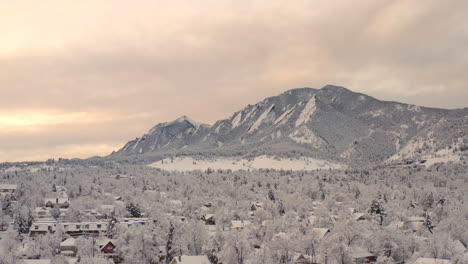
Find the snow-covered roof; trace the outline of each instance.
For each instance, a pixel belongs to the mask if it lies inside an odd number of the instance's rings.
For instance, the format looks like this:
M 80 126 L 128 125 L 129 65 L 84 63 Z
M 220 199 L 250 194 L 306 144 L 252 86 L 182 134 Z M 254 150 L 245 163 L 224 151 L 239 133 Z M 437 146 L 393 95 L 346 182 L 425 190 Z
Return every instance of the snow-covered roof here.
M 467 249 L 463 243 L 459 240 L 457 240 L 453 242 L 452 245 L 453 250 L 459 252 L 465 252 Z
M 103 210 L 113 210 L 115 209 L 115 205 L 110 205 L 102 204 L 104 205 L 100 205 L 100 209 Z
M 366 249 L 359 247 L 353 247 L 351 250 L 351 254 L 353 259 L 364 258 L 374 256 L 374 254 L 372 254 Z
M 111 243 L 115 245 L 115 242 L 112 240 L 108 238 L 101 238 L 96 240 L 96 244 L 100 247 L 106 246 L 109 243 Z
M 404 227 L 404 222 L 402 221 L 394 221 L 390 223 L 386 228 L 393 229 L 403 229 Z
M 214 218 L 214 214 L 205 214 L 204 217 L 204 219 L 207 219 Z
M 59 252 L 61 253 L 60 254 L 64 256 L 75 256 L 75 252 L 72 250 L 63 250 Z
M 180 260 L 179 262 L 179 257 L 175 257 L 171 263 L 184 264 L 210 264 L 210 263 L 209 259 L 205 256 L 188 256 L 182 255 L 181 257 L 180 255 Z
M 27 264 L 51 264 L 51 260 L 49 259 L 25 259 L 20 261 L 22 261 L 22 263 Z
M 423 217 L 410 217 L 408 220 L 408 222 L 424 222 L 425 220 L 425 218 Z
M 363 218 L 365 215 L 364 213 L 354 213 L 353 212 L 352 217 L 355 221 L 357 221 Z
M 248 226 L 251 222 L 248 220 L 232 220 L 231 222 L 231 226 L 229 226 L 233 229 L 235 229 L 244 228 L 247 224 Z
M 78 258 L 68 258 L 67 260 L 68 264 L 74 264 L 78 263 Z
M 419 258 L 412 264 L 450 264 L 451 262 L 450 260 L 444 259 L 426 258 Z
M 178 200 L 169 200 L 170 204 L 177 206 L 182 206 L 183 205 L 182 201 Z
M 316 236 L 319 241 L 323 239 L 325 235 L 329 232 L 329 229 L 327 228 L 312 228 L 312 231 Z
M 61 248 L 62 247 L 66 247 L 75 246 L 75 239 L 71 237 L 64 240 L 64 241 L 60 243 Z
M 15 190 L 17 189 L 17 185 L 15 184 L 0 184 L 0 190 Z

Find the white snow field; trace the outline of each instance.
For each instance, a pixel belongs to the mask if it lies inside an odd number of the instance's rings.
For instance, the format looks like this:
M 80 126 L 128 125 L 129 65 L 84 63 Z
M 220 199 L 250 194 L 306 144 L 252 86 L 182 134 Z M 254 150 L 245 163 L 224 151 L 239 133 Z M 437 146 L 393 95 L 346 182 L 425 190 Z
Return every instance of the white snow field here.
M 189 157 L 167 158 L 149 165 L 151 167 L 158 168 L 170 171 L 183 171 L 206 170 L 210 168 L 215 170 L 220 169 L 226 170 L 228 169 L 236 171 L 239 170 L 272 169 L 281 170 L 279 169 L 296 171 L 305 170 L 328 169 L 342 169 L 346 167 L 341 164 L 333 163 L 323 160 L 306 157 L 298 159 L 285 159 L 267 156 L 259 156 L 252 159 L 230 158 L 200 159 L 200 160 Z

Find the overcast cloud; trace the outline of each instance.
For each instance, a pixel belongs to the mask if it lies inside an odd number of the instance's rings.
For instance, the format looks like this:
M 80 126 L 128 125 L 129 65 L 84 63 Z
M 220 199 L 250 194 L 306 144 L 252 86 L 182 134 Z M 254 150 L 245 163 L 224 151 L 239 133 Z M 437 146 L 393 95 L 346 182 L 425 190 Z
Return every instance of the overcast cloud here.
M 41 160 L 51 157 L 88 157 L 94 155 L 105 155 L 121 147 L 127 141 L 143 134 L 156 123 L 172 120 L 184 114 L 200 122 L 210 123 L 223 118 L 249 104 L 292 88 L 303 87 L 320 88 L 327 84 L 335 84 L 382 99 L 433 107 L 460 108 L 467 106 L 468 90 L 468 0 L 445 0 L 410 1 L 404 0 L 281 1 L 271 0 L 233 1 L 215 0 L 193 1 L 56 0 L 0 1 L 0 161 Z

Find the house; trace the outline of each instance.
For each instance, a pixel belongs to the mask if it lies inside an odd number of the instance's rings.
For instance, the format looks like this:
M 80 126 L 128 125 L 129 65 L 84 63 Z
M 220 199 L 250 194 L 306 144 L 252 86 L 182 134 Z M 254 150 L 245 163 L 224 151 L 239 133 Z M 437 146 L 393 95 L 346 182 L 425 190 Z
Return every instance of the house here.
M 99 247 L 100 251 L 100 255 L 107 258 L 111 257 L 115 257 L 118 255 L 116 250 L 115 241 L 107 238 L 101 238 L 97 240 L 96 243 Z
M 104 204 L 99 206 L 99 212 L 103 213 L 104 214 L 108 214 L 113 212 L 114 211 L 115 211 L 116 206 L 114 205 L 110 205 Z
M 384 228 L 388 229 L 399 230 L 403 230 L 405 226 L 405 223 L 402 221 L 395 221 L 391 222 L 387 227 Z
M 451 264 L 453 263 L 449 260 L 444 259 L 426 258 L 419 258 L 412 264 Z
M 311 256 L 303 254 L 297 253 L 296 253 L 293 258 L 293 263 L 296 264 L 312 264 L 315 263 L 311 260 L 313 259 Z
M 108 224 L 107 222 L 69 222 L 65 221 L 61 222 L 58 222 L 54 220 L 38 220 L 33 223 L 30 229 L 30 235 L 33 237 L 39 235 L 43 235 L 49 233 L 54 233 L 58 227 L 62 228 L 67 234 L 73 237 L 84 235 L 91 235 L 96 236 L 102 233 L 106 233 Z
M 13 195 L 17 188 L 17 185 L 15 184 L 0 184 L 0 196 L 5 196 L 7 194 Z
M 139 225 L 146 225 L 148 221 L 148 218 L 147 218 L 141 217 L 143 218 L 121 218 L 117 219 L 120 225 L 122 225 L 126 227 L 129 227 Z
M 71 237 L 66 239 L 60 243 L 60 254 L 64 256 L 71 257 L 75 257 L 78 250 L 78 246 L 77 248 L 76 242 L 74 238 Z
M 100 219 L 104 219 L 105 217 L 105 215 L 100 213 L 97 211 L 93 209 L 88 209 L 83 211 L 83 214 L 89 217 L 93 217 L 92 218 L 100 220 Z
M 229 227 L 232 230 L 241 230 L 245 228 L 243 227 L 249 226 L 251 222 L 248 220 L 232 220 Z
M 312 228 L 312 232 L 319 243 L 328 233 L 330 233 L 330 230 L 327 228 Z
M 351 256 L 355 264 L 375 263 L 377 260 L 377 256 L 369 252 L 365 249 L 360 247 L 353 247 L 351 250 Z
M 52 219 L 52 217 L 50 213 L 50 208 L 42 207 L 36 207 L 34 213 L 35 219 Z
M 4 183 L 0 184 L 0 192 L 5 193 L 10 193 L 10 194 L 16 191 L 17 187 L 17 185 L 15 184 L 2 184 Z
M 457 241 L 452 242 L 451 248 L 453 249 L 453 252 L 457 252 L 458 254 L 462 254 L 466 252 L 467 252 L 467 248 L 465 246 L 460 240 L 455 240 Z
M 257 211 L 255 210 L 259 209 L 263 208 L 263 203 L 256 201 L 257 202 L 253 202 L 251 205 L 251 211 Z
M 21 259 L 19 264 L 51 264 L 51 260 L 49 259 L 23 259 L 22 261 Z
M 52 216 L 51 209 L 52 208 L 48 207 L 42 206 L 44 207 L 36 207 L 34 211 L 34 215 L 35 219 L 44 220 L 53 220 L 54 217 Z M 67 216 L 68 210 L 67 208 L 60 208 L 60 213 L 58 217 L 59 220 L 66 220 Z
M 30 236 L 33 237 L 40 235 L 46 235 L 44 234 L 55 232 L 57 223 L 55 220 L 49 220 L 45 219 L 43 220 L 38 220 L 33 223 L 30 228 Z
M 52 207 L 57 206 L 61 208 L 68 208 L 70 204 L 68 197 L 69 196 L 65 197 L 63 196 L 59 193 L 54 193 L 53 195 L 49 195 L 49 196 L 50 197 L 44 198 L 44 203 L 46 207 Z
M 177 207 L 182 207 L 183 205 L 182 201 L 178 200 L 169 200 L 169 204 L 173 206 L 174 207 L 179 208 Z
M 217 227 L 214 225 L 206 225 L 206 230 L 209 236 L 210 238 L 211 236 L 211 238 L 215 236 L 217 231 Z
M 356 221 L 364 221 L 365 219 L 365 214 L 363 213 L 353 213 L 352 215 L 352 219 Z
M 62 222 L 57 225 L 60 225 L 67 234 L 73 237 L 75 237 L 83 235 L 88 235 L 97 236 L 102 233 L 106 233 L 108 224 L 107 222 Z
M 67 259 L 67 262 L 70 264 L 90 263 L 97 264 L 107 264 L 109 263 L 107 259 L 102 257 L 95 257 L 91 258 L 80 258 L 82 259 L 75 258 L 71 258 Z
M 214 214 L 204 214 L 206 215 L 202 216 L 201 221 L 202 219 L 205 223 L 205 225 L 215 225 L 216 223 L 215 224 Z
M 424 224 L 425 218 L 423 217 L 411 217 L 406 221 L 405 222 L 405 226 L 414 232 L 421 230 Z
M 313 215 L 310 215 L 307 219 L 309 224 L 311 225 L 315 225 L 315 224 L 317 220 L 317 216 Z
M 160 261 L 166 258 L 167 255 L 166 248 L 165 246 L 160 246 L 158 247 L 158 251 L 157 255 L 160 260 Z
M 174 257 L 170 264 L 210 264 L 210 262 L 207 256 L 189 256 L 181 255 L 183 256 Z

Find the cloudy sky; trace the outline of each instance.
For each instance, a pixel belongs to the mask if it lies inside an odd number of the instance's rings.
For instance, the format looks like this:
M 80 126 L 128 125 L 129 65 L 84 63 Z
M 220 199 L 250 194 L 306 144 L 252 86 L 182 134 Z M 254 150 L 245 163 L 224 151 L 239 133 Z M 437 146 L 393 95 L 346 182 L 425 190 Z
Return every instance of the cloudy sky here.
M 468 0 L 364 0 L 360 1 L 266 0 L 232 1 L 218 0 L 188 1 L 124 0 L 68 0 L 16 1 L 0 0 L 0 161 L 41 160 L 51 157 L 84 157 L 107 154 L 150 129 L 154 124 L 174 119 L 185 114 L 198 121 L 210 123 L 227 116 L 246 105 L 292 88 L 303 87 L 319 88 L 327 84 L 335 84 L 382 99 L 443 108 L 460 108 L 468 106 Z

